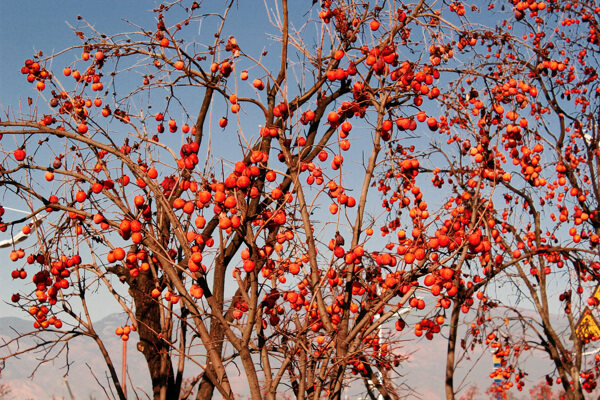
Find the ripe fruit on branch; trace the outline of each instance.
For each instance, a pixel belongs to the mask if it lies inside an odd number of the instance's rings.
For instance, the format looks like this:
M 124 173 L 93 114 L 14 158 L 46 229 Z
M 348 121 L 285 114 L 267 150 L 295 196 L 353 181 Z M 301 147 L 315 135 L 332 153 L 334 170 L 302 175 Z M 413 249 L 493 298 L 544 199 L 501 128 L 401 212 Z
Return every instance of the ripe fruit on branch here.
M 255 79 L 253 82 L 253 86 L 258 90 L 263 90 L 265 86 L 261 79 Z
M 219 219 L 219 227 L 224 230 L 225 230 L 231 227 L 232 223 L 230 218 L 226 216 L 221 216 Z
M 435 131 L 438 129 L 438 123 L 435 117 L 429 117 L 427 120 L 427 124 L 430 130 Z
M 81 203 L 85 201 L 87 197 L 87 194 L 83 191 L 79 191 L 76 193 L 75 200 L 80 203 Z
M 14 151 L 14 156 L 17 161 L 22 161 L 25 159 L 26 155 L 26 153 L 24 149 L 20 148 Z
M 336 123 L 339 121 L 340 117 L 338 113 L 334 111 L 330 111 L 328 115 L 328 121 L 331 123 Z
M 255 262 L 251 260 L 245 260 L 243 263 L 243 269 L 248 273 L 252 272 L 255 268 Z
M 347 134 L 351 131 L 352 127 L 352 125 L 350 122 L 346 121 L 344 121 L 340 126 L 342 131 Z
M 119 261 L 124 259 L 126 254 L 125 253 L 124 249 L 123 249 L 120 247 L 113 249 L 113 255 L 115 260 L 119 260 Z

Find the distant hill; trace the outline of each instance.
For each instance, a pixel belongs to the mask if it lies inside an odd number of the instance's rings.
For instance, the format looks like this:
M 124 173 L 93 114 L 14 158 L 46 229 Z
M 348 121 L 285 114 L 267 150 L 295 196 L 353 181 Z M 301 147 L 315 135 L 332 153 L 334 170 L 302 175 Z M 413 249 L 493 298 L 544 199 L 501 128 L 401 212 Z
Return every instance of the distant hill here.
M 60 399 L 71 399 L 64 379 L 67 378 L 75 399 L 103 399 L 107 397 L 100 384 L 109 390 L 107 368 L 94 341 L 86 337 L 79 337 L 69 341 L 68 364 L 65 351 L 53 361 L 42 364 L 36 369 L 41 359 L 56 356 L 56 349 L 47 355 L 42 351 L 29 352 L 8 360 L 2 372 L 2 378 L 0 382 L 9 384 L 11 388 L 11 396 L 15 399 L 28 399 L 43 400 L 55 398 Z M 122 360 L 122 341 L 114 334 L 114 330 L 126 321 L 126 316 L 119 314 L 113 314 L 95 323 L 95 329 L 104 340 L 119 374 Z M 150 388 L 150 380 L 144 368 L 130 368 L 145 363 L 142 355 L 135 349 L 135 341 L 131 340 L 128 345 L 129 374 L 134 385 L 139 388 Z M 16 336 L 15 332 L 27 332 L 32 330 L 32 322 L 22 319 L 9 317 L 0 319 L 0 340 L 5 341 Z M 37 342 L 32 337 L 10 347 L 13 352 L 33 345 Z M 6 354 L 7 349 L 1 349 L 0 354 Z
M 65 381 L 67 379 L 76 400 L 107 399 L 104 389 L 110 391 L 109 379 L 106 366 L 95 343 L 89 338 L 79 337 L 69 342 L 68 369 L 64 353 L 52 361 L 43 364 L 36 370 L 40 360 L 49 357 L 43 352 L 30 352 L 8 360 L 2 372 L 0 383 L 8 383 L 12 390 L 11 398 L 40 400 L 57 399 L 71 399 Z M 447 345 L 443 336 L 436 335 L 432 341 L 424 339 L 415 342 L 412 332 L 407 332 L 405 345 L 401 353 L 409 355 L 407 361 L 401 364 L 399 370 L 403 376 L 398 384 L 404 383 L 414 390 L 412 398 L 435 400 L 444 398 L 444 365 Z M 491 382 L 489 375 L 493 368 L 491 355 L 484 354 L 479 360 L 463 360 L 457 371 L 455 387 L 465 389 L 472 385 L 478 386 L 482 395 Z M 136 349 L 137 336 L 133 334 L 128 344 L 128 370 L 131 382 L 127 382 L 131 396 L 133 386 L 140 399 L 150 398 L 151 387 L 143 356 Z M 125 314 L 112 314 L 94 324 L 95 329 L 103 338 L 119 374 L 121 374 L 122 340 L 114 334 L 116 327 L 123 325 L 127 319 Z M 539 352 L 536 356 L 527 355 L 528 382 L 523 393 L 514 390 L 515 398 L 528 398 L 528 390 L 540 381 L 545 374 L 552 372 L 552 366 L 544 355 Z M 6 341 L 15 336 L 15 332 L 26 332 L 32 330 L 32 322 L 18 318 L 6 317 L 0 319 L 0 341 Z M 233 385 L 244 385 L 244 376 L 237 376 L 238 370 L 232 367 L 230 380 Z M 31 338 L 23 341 L 18 346 L 11 346 L 11 351 L 17 351 L 35 343 Z M 353 389 L 344 394 L 347 399 L 357 398 Z M 198 373 L 199 369 L 190 365 L 187 376 Z M 50 357 L 56 356 L 56 351 L 48 353 Z M 463 383 L 462 378 L 468 374 L 468 378 Z M 2 349 L 0 354 L 6 354 L 6 349 Z M 481 356 L 481 351 L 475 351 L 477 356 Z M 484 394 L 479 398 L 488 398 Z

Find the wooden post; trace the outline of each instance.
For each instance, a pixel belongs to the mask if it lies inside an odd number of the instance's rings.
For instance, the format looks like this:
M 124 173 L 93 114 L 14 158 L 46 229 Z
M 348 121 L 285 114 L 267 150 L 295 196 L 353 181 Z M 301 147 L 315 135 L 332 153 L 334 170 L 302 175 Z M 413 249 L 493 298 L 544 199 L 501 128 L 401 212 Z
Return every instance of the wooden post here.
M 123 351 L 122 372 L 122 386 L 125 397 L 126 399 L 127 397 L 127 390 L 126 386 L 127 372 L 127 341 L 123 339 L 123 348 L 122 353 Z

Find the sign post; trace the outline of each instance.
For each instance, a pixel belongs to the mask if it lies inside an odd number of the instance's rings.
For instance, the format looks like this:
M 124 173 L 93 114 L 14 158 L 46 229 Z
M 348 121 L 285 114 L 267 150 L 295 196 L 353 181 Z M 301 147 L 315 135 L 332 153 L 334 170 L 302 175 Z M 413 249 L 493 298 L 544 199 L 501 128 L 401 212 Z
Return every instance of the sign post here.
M 497 356 L 494 352 L 492 355 L 493 359 L 493 365 L 494 371 L 498 371 L 502 366 L 502 358 Z M 496 375 L 493 379 L 494 383 L 497 387 L 500 386 L 503 380 L 501 376 L 500 375 Z M 502 394 L 499 390 L 497 393 L 497 400 L 501 400 L 502 396 Z

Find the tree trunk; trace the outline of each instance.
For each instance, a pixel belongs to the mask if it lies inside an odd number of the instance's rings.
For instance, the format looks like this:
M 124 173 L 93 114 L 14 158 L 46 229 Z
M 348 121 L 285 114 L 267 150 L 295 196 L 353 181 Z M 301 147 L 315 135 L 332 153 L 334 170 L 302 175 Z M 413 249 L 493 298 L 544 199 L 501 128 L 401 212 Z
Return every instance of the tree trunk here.
M 155 286 L 151 275 L 147 273 L 140 273 L 130 285 L 130 290 L 135 303 L 136 318 L 138 322 L 138 333 L 140 340 L 136 347 L 145 357 L 150 375 L 153 389 L 153 399 L 161 400 L 161 391 L 165 399 L 177 399 L 179 394 L 175 384 L 169 345 L 160 338 L 162 331 L 160 316 L 160 304 L 149 295 Z
M 214 367 L 213 369 L 212 363 L 208 362 L 206 369 L 206 372 L 203 376 L 199 385 L 198 391 L 196 397 L 197 400 L 213 399 L 212 398 L 215 390 L 215 386 L 211 379 L 215 374 Z M 223 341 L 224 337 L 224 333 L 218 322 L 213 326 L 211 326 L 211 336 L 216 340 L 215 346 L 215 350 L 220 354 L 222 354 Z
M 217 264 L 213 279 L 213 288 L 212 293 L 220 309 L 216 310 L 211 310 L 212 313 L 222 313 L 225 280 L 226 264 L 222 261 L 223 254 L 219 263 Z M 197 400 L 212 399 L 215 388 L 215 384 L 211 381 L 211 376 L 215 376 L 215 372 L 212 363 L 209 361 L 206 368 L 207 372 L 204 375 L 201 380 L 196 398 Z M 214 341 L 215 350 L 220 354 L 222 354 L 224 335 L 225 335 L 224 330 L 220 323 L 216 317 L 212 317 L 210 323 L 210 334 Z
M 453 378 L 455 370 L 455 352 L 458 330 L 458 326 L 460 311 L 460 305 L 456 301 L 453 306 L 451 316 L 447 350 L 446 371 L 445 384 L 446 400 L 455 400 L 455 395 L 453 385 Z

